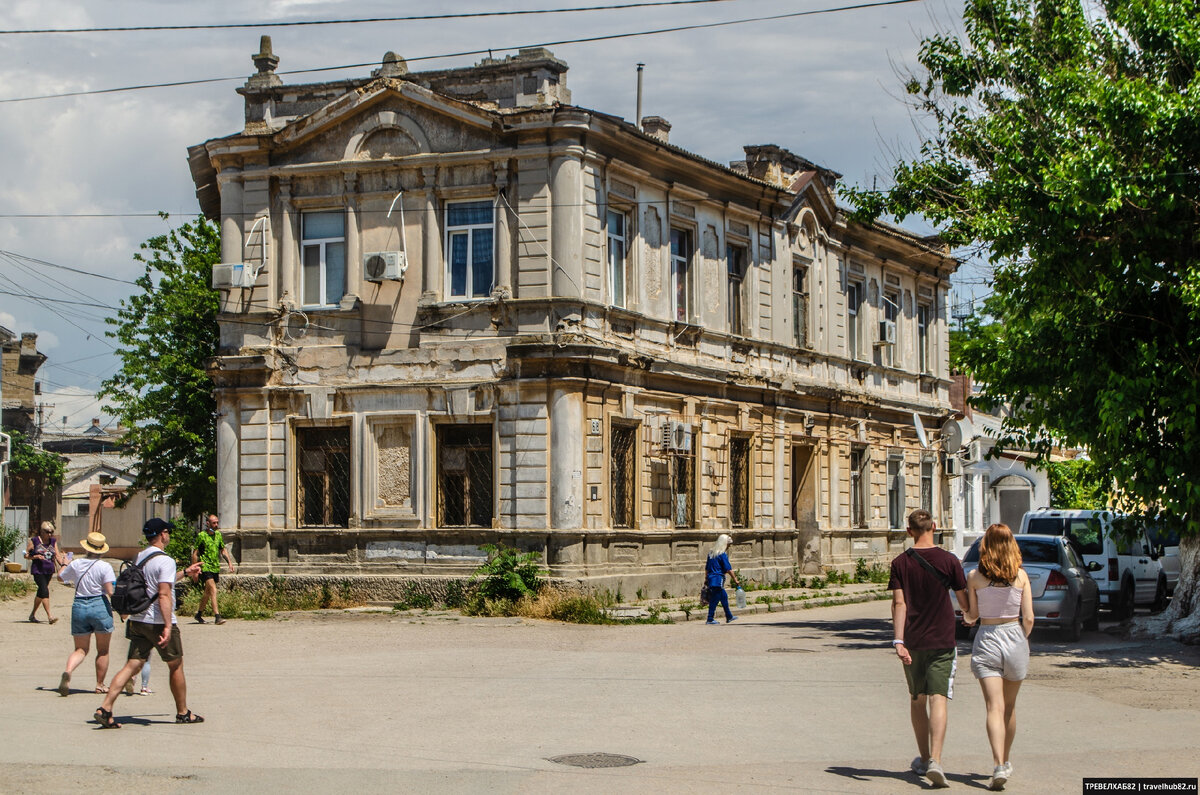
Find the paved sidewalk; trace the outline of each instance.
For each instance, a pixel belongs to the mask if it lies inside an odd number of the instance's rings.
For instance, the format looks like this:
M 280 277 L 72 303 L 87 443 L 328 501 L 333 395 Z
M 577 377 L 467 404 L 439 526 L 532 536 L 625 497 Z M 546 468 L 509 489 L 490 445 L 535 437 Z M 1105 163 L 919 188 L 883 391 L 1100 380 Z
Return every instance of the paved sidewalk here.
M 926 785 L 906 771 L 914 752 L 901 670 L 889 646 L 888 603 L 877 601 L 745 617 L 733 625 L 572 626 L 539 621 L 345 612 L 287 614 L 268 621 L 183 626 L 190 706 L 208 721 L 194 726 L 175 725 L 163 664 L 155 664 L 151 697 L 120 697 L 115 712 L 126 728 L 104 732 L 88 721 L 101 697 L 90 693 L 90 657 L 75 675 L 78 691 L 63 699 L 53 689 L 71 646 L 68 627 L 24 624 L 28 603 L 0 602 L 0 726 L 0 788 L 7 792 L 71 792 L 135 788 L 154 792 L 397 791 L 468 792 L 710 792 L 714 790 L 889 793 L 918 791 Z M 1094 633 L 1089 647 L 1054 647 L 1067 658 L 1035 657 L 1032 677 L 1022 690 L 1011 792 L 1079 791 L 1083 775 L 1196 775 L 1195 739 L 1200 736 L 1194 661 L 1179 655 L 1166 679 L 1150 681 L 1152 669 L 1138 666 L 1113 671 L 1126 686 L 1088 687 L 1101 670 L 1072 667 L 1069 657 L 1134 646 Z M 944 763 L 954 787 L 978 789 L 990 771 L 979 688 L 966 672 L 963 657 Z M 549 761 L 563 755 L 598 752 L 641 759 L 631 767 L 586 769 Z M 1177 695 L 1155 710 L 1130 697 L 1141 682 Z

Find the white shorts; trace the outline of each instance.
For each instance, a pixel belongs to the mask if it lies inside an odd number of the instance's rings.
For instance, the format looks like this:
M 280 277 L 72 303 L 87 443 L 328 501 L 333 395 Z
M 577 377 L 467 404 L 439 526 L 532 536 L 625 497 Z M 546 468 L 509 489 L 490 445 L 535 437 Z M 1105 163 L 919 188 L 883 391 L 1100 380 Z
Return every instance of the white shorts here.
M 981 625 L 978 629 L 972 649 L 971 670 L 976 678 L 1000 677 L 1010 681 L 1022 681 L 1027 675 L 1030 655 L 1028 642 L 1020 621 L 1015 621 L 998 625 Z

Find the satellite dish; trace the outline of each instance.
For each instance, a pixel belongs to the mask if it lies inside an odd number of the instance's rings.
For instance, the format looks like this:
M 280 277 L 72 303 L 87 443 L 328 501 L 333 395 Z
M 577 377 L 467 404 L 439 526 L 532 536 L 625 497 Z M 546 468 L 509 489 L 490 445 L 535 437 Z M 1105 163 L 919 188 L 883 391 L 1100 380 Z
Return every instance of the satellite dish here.
M 945 446 L 946 451 L 951 453 L 955 452 L 962 447 L 963 441 L 962 429 L 960 425 L 957 421 L 950 419 L 942 426 L 941 433 Z
M 919 415 L 914 411 L 912 414 L 912 420 L 920 444 L 922 448 L 928 448 L 928 438 L 924 427 Z

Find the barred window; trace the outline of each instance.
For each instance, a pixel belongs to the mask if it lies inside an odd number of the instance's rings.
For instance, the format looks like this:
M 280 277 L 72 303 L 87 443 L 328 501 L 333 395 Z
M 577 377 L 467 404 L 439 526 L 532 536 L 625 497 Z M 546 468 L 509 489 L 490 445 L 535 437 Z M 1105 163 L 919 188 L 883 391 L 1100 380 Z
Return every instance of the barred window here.
M 611 488 L 610 501 L 611 523 L 614 528 L 633 528 L 635 501 L 635 464 L 636 430 L 635 426 L 614 425 L 611 430 L 611 465 L 610 484 Z
M 730 488 L 730 520 L 732 528 L 745 528 L 749 526 L 751 485 L 750 470 L 750 439 L 746 437 L 732 437 L 729 444 Z
M 305 427 L 296 429 L 298 473 L 297 481 L 299 526 L 348 527 L 350 511 L 350 431 L 347 426 L 335 427 Z
M 849 474 L 850 486 L 850 514 L 852 527 L 866 527 L 866 465 L 867 459 L 864 448 L 852 449 L 850 456 L 850 470 Z
M 442 527 L 492 527 L 494 499 L 492 426 L 488 424 L 470 424 L 466 425 L 443 425 L 438 427 L 437 476 L 437 522 Z

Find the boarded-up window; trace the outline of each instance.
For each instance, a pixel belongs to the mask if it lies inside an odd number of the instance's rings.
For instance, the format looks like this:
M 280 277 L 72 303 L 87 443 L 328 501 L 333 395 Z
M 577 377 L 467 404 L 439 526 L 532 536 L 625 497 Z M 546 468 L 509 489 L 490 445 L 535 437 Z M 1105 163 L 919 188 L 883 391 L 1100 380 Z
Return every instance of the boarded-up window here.
M 396 425 L 390 425 L 380 429 L 377 439 L 378 451 L 377 474 L 377 484 L 379 501 L 382 505 L 392 507 L 411 507 L 412 481 L 411 458 L 412 440 L 407 428 Z
M 438 430 L 438 501 L 438 525 L 445 527 L 465 526 L 492 527 L 494 498 L 492 425 L 488 424 L 441 425 Z
M 348 527 L 350 511 L 350 432 L 348 427 L 323 427 L 319 428 L 300 428 L 296 430 L 298 468 L 298 523 L 302 526 Z

